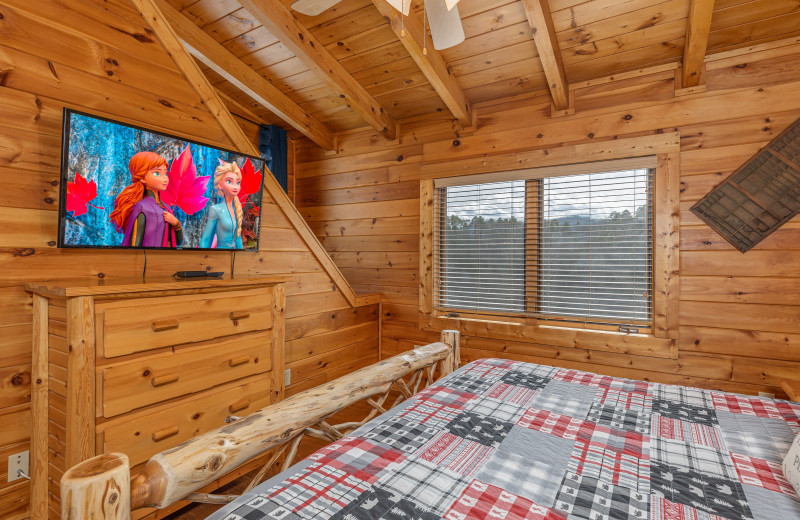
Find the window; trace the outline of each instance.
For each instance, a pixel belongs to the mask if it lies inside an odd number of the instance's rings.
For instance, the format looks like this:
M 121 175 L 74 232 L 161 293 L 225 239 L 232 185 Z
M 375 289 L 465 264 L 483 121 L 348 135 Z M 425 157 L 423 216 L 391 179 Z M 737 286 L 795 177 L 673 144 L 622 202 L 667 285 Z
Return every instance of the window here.
M 652 331 L 653 317 L 653 204 L 655 156 L 638 159 L 548 168 L 440 180 L 435 183 L 433 214 L 433 307 L 442 315 L 483 314 L 516 317 L 526 317 L 584 327 Z

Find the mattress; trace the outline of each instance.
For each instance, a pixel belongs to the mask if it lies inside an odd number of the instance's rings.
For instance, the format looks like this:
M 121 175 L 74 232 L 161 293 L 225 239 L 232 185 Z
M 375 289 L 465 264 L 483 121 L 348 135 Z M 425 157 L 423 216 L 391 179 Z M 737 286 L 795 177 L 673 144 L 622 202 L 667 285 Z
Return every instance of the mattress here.
M 715 391 L 622 379 L 573 370 L 495 359 L 473 361 L 404 403 L 239 498 L 209 518 L 216 520 L 298 519 L 375 520 L 500 519 L 504 520 L 625 519 L 770 520 L 800 518 L 800 500 L 782 474 L 781 462 L 800 426 L 800 406 L 790 402 Z

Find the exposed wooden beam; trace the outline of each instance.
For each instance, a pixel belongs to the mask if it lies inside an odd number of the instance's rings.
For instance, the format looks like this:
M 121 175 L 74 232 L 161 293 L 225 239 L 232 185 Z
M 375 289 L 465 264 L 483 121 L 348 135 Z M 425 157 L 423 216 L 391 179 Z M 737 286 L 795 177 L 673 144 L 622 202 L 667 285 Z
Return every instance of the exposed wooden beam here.
M 522 0 L 533 35 L 534 39 L 556 110 L 562 111 L 569 109 L 569 89 L 568 84 L 549 5 L 548 0 Z
M 396 123 L 390 116 L 366 90 L 337 60 L 294 16 L 280 0 L 240 0 L 241 5 L 290 50 L 323 81 L 343 98 L 347 100 L 348 104 L 372 127 L 379 131 L 388 139 L 396 139 Z
M 243 130 L 206 77 L 167 21 L 163 13 L 156 4 L 156 0 L 131 0 L 132 4 L 137 8 L 160 42 L 206 105 L 229 138 L 235 149 L 243 153 L 258 157 L 260 156 L 257 146 L 249 140 Z M 264 175 L 264 188 L 273 201 L 278 205 L 342 294 L 351 305 L 355 304 L 356 296 L 354 291 L 302 216 L 272 174 Z
M 272 84 L 216 41 L 208 34 L 164 0 L 157 0 L 157 4 L 170 24 L 191 54 L 201 62 L 223 77 L 242 91 L 324 149 L 329 150 L 334 149 L 334 137 L 332 132 L 322 123 L 310 115 Z
M 156 0 L 130 0 L 142 16 L 171 58 L 211 113 L 235 148 L 253 155 L 259 155 L 256 147 L 249 141 L 241 128 L 195 61 L 185 48 L 177 35 L 165 18 L 163 12 L 156 4 Z
M 424 27 L 419 17 L 413 11 L 403 22 L 401 13 L 384 0 L 371 0 L 379 11 L 387 20 L 399 39 L 450 111 L 463 127 L 472 126 L 472 105 L 466 98 L 463 91 L 450 71 L 449 67 L 441 53 L 431 45 L 427 46 L 427 55 L 423 54 Z
M 714 0 L 690 0 L 689 12 L 682 67 L 681 82 L 681 88 L 689 88 L 698 86 L 702 80 L 702 73 L 708 42 L 714 5 Z

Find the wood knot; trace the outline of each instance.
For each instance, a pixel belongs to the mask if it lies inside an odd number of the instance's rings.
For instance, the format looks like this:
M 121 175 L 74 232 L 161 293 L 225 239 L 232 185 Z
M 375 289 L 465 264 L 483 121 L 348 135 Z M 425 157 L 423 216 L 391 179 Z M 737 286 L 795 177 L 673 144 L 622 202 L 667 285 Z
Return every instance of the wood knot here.
M 110 494 L 108 498 L 108 503 L 110 504 L 114 504 L 117 500 L 119 497 L 118 493 L 114 492 Z
M 22 257 L 29 256 L 35 254 L 35 249 L 31 248 L 24 248 L 26 249 L 21 249 L 16 251 L 13 256 L 16 256 Z
M 458 139 L 457 139 L 452 142 L 453 146 L 457 147 L 461 145 L 461 141 Z
M 25 383 L 27 378 L 26 378 L 24 373 L 16 373 L 11 379 L 11 384 L 14 386 L 20 386 L 24 384 Z
M 210 458 L 207 463 L 205 467 L 211 471 L 211 472 L 215 472 L 221 468 L 222 464 L 222 456 L 216 455 Z
M 633 119 L 633 116 L 631 114 L 627 114 L 622 118 L 626 121 L 629 121 Z

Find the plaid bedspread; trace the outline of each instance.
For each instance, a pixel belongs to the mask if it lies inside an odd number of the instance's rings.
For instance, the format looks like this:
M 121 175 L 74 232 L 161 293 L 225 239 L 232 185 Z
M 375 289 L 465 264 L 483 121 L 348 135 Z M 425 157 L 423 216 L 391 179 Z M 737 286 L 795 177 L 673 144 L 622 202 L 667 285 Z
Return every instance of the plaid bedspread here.
M 219 519 L 452 520 L 480 519 L 525 520 L 587 519 L 768 520 L 800 518 L 800 500 L 783 476 L 780 462 L 800 428 L 800 406 L 778 400 L 614 378 L 577 371 L 503 360 L 490 359 L 473 362 L 347 437 L 324 448 L 279 477 L 263 484 L 211 517 Z

